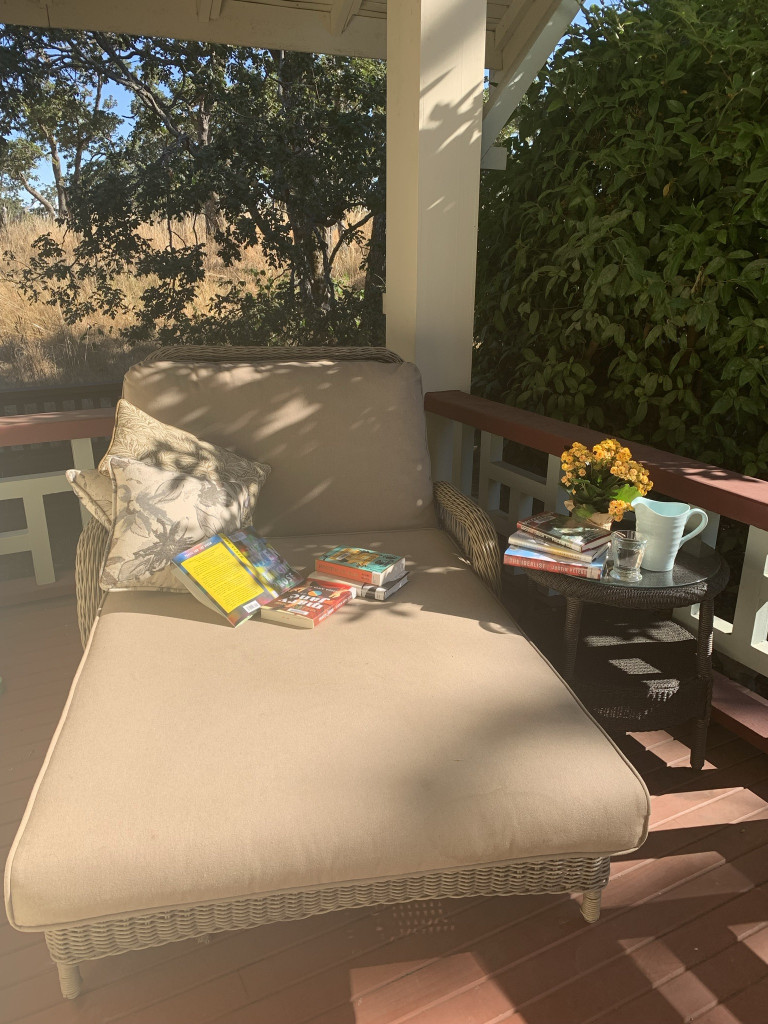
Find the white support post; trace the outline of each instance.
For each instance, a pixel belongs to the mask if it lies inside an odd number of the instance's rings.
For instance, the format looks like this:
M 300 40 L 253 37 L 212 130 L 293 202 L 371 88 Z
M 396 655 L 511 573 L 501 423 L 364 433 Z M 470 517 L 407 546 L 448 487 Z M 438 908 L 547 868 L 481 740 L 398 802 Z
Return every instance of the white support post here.
M 749 531 L 733 623 L 732 641 L 734 658 L 753 667 L 761 666 L 756 670 L 765 673 L 766 669 L 765 659 L 768 652 L 768 533 L 753 526 Z
M 545 510 L 557 512 L 562 514 L 567 512 L 564 503 L 567 493 L 561 484 L 562 470 L 561 460 L 559 456 L 550 454 L 548 458 L 547 476 L 545 504 Z
M 55 573 L 43 496 L 42 494 L 30 494 L 23 496 L 24 509 L 28 535 L 31 541 L 30 546 L 33 562 L 33 568 L 37 585 L 51 584 L 55 581 Z
M 478 502 L 485 511 L 495 514 L 500 512 L 500 483 L 493 474 L 492 466 L 501 462 L 503 455 L 503 438 L 483 431 L 481 435 L 480 452 L 480 468 Z
M 474 441 L 474 429 L 465 424 L 454 422 L 453 445 L 453 463 L 452 482 L 455 487 L 467 496 L 471 496 L 473 469 Z
M 486 0 L 460 0 L 447 6 L 443 0 L 405 0 L 387 6 L 387 281 L 386 294 L 387 346 L 420 367 L 425 390 L 470 389 L 486 31 Z M 438 440 L 440 447 L 453 448 L 449 427 Z
M 567 30 L 580 8 L 579 0 L 562 0 L 553 4 L 540 15 L 543 5 L 517 3 L 509 6 L 507 16 L 513 20 L 508 26 L 507 38 L 494 41 L 501 45 L 504 71 L 484 114 L 482 150 L 482 166 L 487 169 L 504 169 L 506 165 L 506 149 L 494 149 L 494 143 L 529 87 Z
M 92 440 L 91 438 L 83 438 L 81 439 L 72 439 L 71 446 L 73 457 L 73 464 L 74 468 L 81 470 L 95 469 L 94 462 Z M 86 527 L 91 516 L 82 503 L 80 503 L 80 511 L 82 526 Z

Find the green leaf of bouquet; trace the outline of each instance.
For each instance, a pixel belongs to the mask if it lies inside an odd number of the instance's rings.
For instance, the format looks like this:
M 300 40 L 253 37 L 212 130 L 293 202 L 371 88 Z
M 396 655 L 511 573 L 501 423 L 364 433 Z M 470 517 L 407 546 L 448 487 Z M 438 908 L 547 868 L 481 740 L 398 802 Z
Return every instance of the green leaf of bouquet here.
M 634 485 L 625 483 L 615 492 L 614 497 L 617 500 L 621 500 L 629 503 L 640 494 L 639 489 Z
M 574 517 L 579 518 L 587 519 L 597 511 L 594 506 L 590 504 L 579 504 L 574 507 L 572 514 Z

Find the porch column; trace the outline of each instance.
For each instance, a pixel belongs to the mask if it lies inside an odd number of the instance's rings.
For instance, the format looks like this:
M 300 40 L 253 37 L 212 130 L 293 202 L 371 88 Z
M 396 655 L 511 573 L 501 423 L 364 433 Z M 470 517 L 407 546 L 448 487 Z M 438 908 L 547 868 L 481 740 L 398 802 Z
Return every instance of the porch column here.
M 387 347 L 420 367 L 425 390 L 469 389 L 471 371 L 486 28 L 486 0 L 397 0 L 387 6 L 387 259 L 385 307 Z

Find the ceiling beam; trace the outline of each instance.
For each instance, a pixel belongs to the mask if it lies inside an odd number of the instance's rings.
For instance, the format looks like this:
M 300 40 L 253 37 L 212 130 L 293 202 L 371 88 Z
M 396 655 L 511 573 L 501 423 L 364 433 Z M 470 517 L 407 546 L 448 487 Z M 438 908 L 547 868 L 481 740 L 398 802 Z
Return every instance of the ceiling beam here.
M 78 30 L 92 30 L 204 41 L 237 45 L 386 59 L 386 18 L 366 16 L 357 0 L 333 0 L 333 6 L 318 17 L 317 11 L 303 9 L 289 2 L 248 0 L 99 0 L 0 0 L 0 23 Z M 502 51 L 509 45 L 510 23 L 506 14 L 496 26 L 486 34 L 486 67 L 497 70 L 506 67 Z M 535 3 L 540 7 L 548 7 L 546 0 L 513 0 L 513 5 Z M 399 4 L 407 0 L 390 0 Z
M 353 16 L 342 35 L 335 36 L 331 33 L 327 14 L 322 21 L 314 12 L 287 4 L 225 0 L 219 5 L 219 0 L 200 0 L 200 6 L 189 0 L 0 0 L 0 23 L 50 28 L 99 31 L 195 40 L 225 44 L 375 58 L 386 58 L 386 19 Z
M 501 53 L 512 35 L 524 9 L 537 5 L 537 0 L 512 0 L 502 17 L 499 21 L 494 32 L 493 45 L 495 50 Z
M 222 7 L 225 0 L 195 0 L 197 7 L 197 13 L 199 21 L 206 22 L 215 20 L 220 16 Z
M 579 0 L 563 0 L 550 6 L 543 19 L 531 29 L 531 10 L 523 11 L 523 18 L 519 24 L 519 37 L 516 32 L 503 48 L 507 62 L 501 78 L 493 91 L 492 98 L 486 105 L 484 112 L 481 166 L 485 169 L 503 169 L 506 164 L 505 151 L 495 147 L 496 140 L 529 87 L 557 45 L 580 8 Z
M 360 10 L 362 0 L 335 0 L 330 12 L 330 31 L 333 36 L 341 36 L 347 29 L 350 23 Z

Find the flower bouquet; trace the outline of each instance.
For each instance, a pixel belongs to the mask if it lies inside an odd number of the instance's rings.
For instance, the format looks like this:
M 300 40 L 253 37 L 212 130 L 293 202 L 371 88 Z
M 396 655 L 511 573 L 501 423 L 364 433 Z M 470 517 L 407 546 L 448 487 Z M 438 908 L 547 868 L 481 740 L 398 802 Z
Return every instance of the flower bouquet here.
M 642 464 L 632 459 L 630 450 L 615 439 L 607 438 L 589 449 L 577 441 L 561 455 L 562 483 L 572 496 L 565 504 L 573 516 L 589 521 L 593 524 L 609 529 L 611 522 L 620 522 L 634 499 L 647 494 L 653 487 L 646 469 Z

